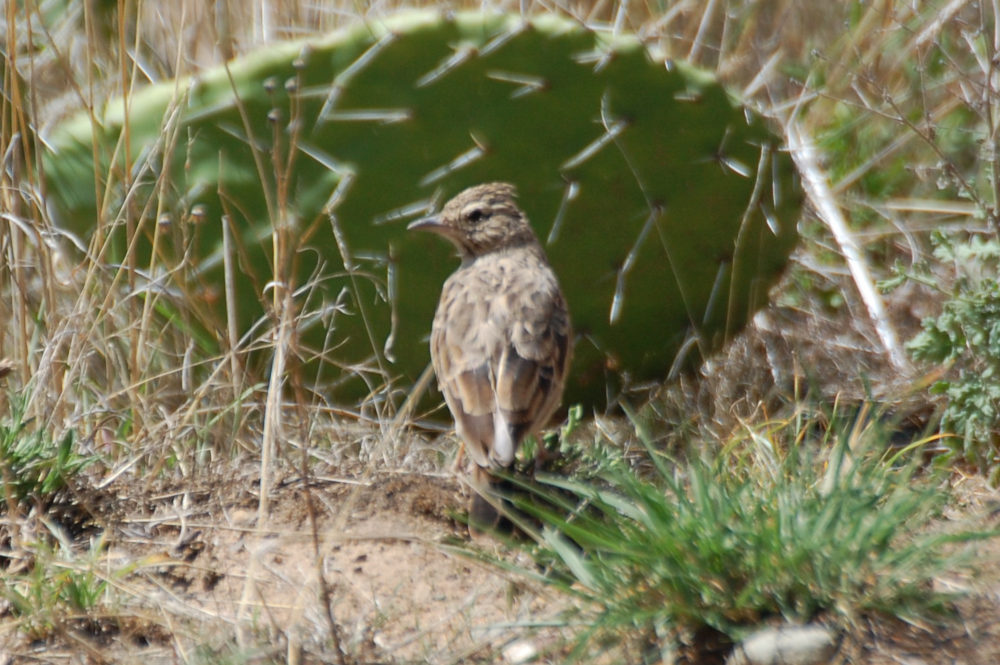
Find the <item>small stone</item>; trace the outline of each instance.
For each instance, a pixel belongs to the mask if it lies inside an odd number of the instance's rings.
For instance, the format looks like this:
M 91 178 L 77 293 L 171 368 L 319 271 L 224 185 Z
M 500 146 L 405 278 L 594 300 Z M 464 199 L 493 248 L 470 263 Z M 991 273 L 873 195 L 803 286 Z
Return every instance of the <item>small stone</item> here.
M 750 635 L 739 644 L 726 660 L 726 665 L 823 665 L 829 662 L 839 648 L 833 632 L 825 627 L 817 625 L 783 625 L 785 626 L 765 628 Z
M 538 655 L 538 651 L 534 644 L 523 640 L 519 640 L 509 644 L 503 648 L 502 653 L 505 662 L 514 665 L 518 665 L 530 662 L 536 659 Z

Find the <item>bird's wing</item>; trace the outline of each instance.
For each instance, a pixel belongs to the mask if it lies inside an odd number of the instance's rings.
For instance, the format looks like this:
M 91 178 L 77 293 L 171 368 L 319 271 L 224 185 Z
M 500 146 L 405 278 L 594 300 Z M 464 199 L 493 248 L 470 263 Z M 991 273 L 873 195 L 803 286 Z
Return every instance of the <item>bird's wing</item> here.
M 507 428 L 515 448 L 523 437 L 544 427 L 561 400 L 571 349 L 571 330 L 566 304 L 551 273 L 547 271 L 546 275 L 521 297 L 510 299 L 509 340 L 502 350 L 496 366 L 496 415 Z M 497 461 L 512 460 L 515 450 L 503 449 L 499 436 L 495 436 L 494 457 Z M 495 430 L 499 429 L 499 422 L 494 422 Z
M 458 433 L 466 443 L 466 448 L 475 463 L 481 467 L 490 467 L 489 454 L 494 442 L 495 380 L 492 359 L 499 344 L 495 333 L 482 324 L 488 320 L 489 303 L 480 284 L 453 277 L 446 281 L 432 331 L 432 359 L 439 386 L 453 416 Z

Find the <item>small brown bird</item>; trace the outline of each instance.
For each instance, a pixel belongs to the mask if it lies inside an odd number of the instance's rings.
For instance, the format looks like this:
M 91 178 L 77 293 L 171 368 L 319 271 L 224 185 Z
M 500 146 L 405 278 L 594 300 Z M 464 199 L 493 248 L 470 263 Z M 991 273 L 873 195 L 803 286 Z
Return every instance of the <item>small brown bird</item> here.
M 483 496 L 495 482 L 488 470 L 509 467 L 522 440 L 543 428 L 560 404 L 572 349 L 572 333 L 566 302 L 544 252 L 524 213 L 517 207 L 515 186 L 505 183 L 487 183 L 464 190 L 445 205 L 439 215 L 415 221 L 407 228 L 433 231 L 451 241 L 459 251 L 462 265 L 445 281 L 433 323 L 430 348 L 433 367 L 458 432 L 475 464 L 475 489 L 469 517 L 474 526 L 495 527 L 501 517 L 491 501 Z

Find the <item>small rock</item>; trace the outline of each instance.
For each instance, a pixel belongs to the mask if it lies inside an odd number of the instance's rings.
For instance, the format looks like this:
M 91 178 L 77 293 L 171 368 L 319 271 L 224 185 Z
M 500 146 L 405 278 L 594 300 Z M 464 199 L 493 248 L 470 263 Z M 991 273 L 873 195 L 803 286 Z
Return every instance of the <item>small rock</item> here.
M 817 625 L 786 625 L 778 627 L 765 628 L 750 635 L 738 645 L 726 660 L 726 665 L 823 665 L 829 662 L 836 652 L 838 647 L 837 641 L 832 631 L 825 627 Z
M 509 644 L 503 648 L 502 653 L 505 662 L 514 665 L 519 665 L 530 662 L 536 659 L 538 655 L 537 649 L 532 643 L 523 640 L 519 640 Z

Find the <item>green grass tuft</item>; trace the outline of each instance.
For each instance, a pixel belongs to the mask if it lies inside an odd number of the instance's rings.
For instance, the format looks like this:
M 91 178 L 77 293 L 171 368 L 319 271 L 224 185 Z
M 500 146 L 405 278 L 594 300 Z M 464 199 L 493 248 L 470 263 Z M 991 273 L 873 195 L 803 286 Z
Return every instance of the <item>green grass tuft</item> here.
M 4 490 L 0 499 L 0 507 L 9 508 L 12 501 L 20 502 L 30 499 L 49 505 L 60 491 L 67 487 L 73 477 L 97 460 L 96 456 L 82 455 L 74 447 L 75 433 L 70 429 L 58 441 L 45 429 L 30 430 L 30 419 L 25 418 L 27 397 L 15 397 L 10 400 L 10 414 L 0 422 L 0 472 Z
M 543 521 L 532 555 L 548 570 L 545 581 L 580 598 L 593 612 L 579 638 L 581 647 L 592 639 L 654 634 L 690 634 L 709 626 L 735 640 L 767 617 L 781 616 L 791 621 L 807 621 L 821 615 L 846 624 L 866 614 L 879 613 L 907 618 L 941 616 L 953 598 L 932 588 L 936 577 L 966 564 L 962 549 L 951 546 L 994 535 L 980 532 L 942 533 L 926 529 L 948 498 L 940 478 L 923 474 L 918 463 L 924 440 L 892 453 L 887 428 L 863 412 L 856 420 L 833 416 L 828 430 L 813 419 L 795 420 L 752 430 L 718 454 L 675 460 L 647 447 L 652 472 L 642 477 L 619 458 L 592 480 L 544 478 L 550 489 L 539 490 L 550 507 L 542 509 L 538 501 L 520 501 L 519 506 Z M 593 443 L 611 455 L 621 447 L 608 440 Z
M 31 640 L 41 640 L 72 627 L 92 629 L 91 624 L 101 615 L 97 610 L 104 605 L 108 592 L 108 578 L 101 572 L 104 543 L 103 539 L 95 539 L 83 556 L 65 541 L 60 541 L 55 546 L 42 541 L 33 544 L 30 550 L 23 550 L 23 558 L 29 563 L 15 572 L 6 574 L 4 586 L 0 596 L 6 600 L 12 612 L 18 619 L 18 630 Z

